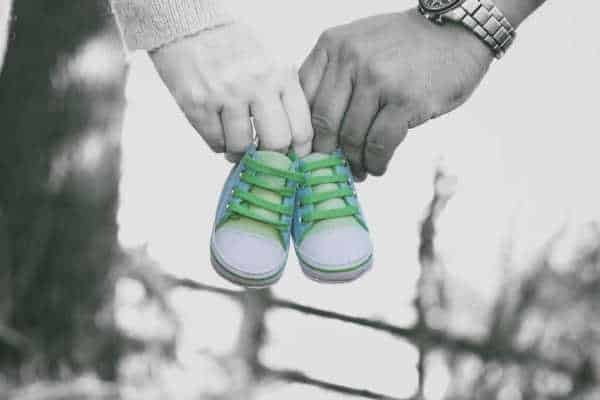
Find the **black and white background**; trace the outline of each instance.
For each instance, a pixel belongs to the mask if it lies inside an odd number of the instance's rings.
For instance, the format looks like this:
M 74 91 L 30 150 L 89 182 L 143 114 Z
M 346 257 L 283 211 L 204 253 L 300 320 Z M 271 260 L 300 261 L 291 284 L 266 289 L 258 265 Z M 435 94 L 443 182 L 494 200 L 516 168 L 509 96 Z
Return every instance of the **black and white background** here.
M 519 28 L 518 40 L 504 59 L 495 63 L 475 95 L 460 109 L 414 130 L 398 150 L 387 174 L 357 186 L 376 247 L 375 269 L 353 285 L 323 286 L 304 279 L 292 252 L 284 279 L 270 291 L 243 292 L 220 279 L 210 268 L 208 242 L 219 192 L 231 165 L 211 152 L 185 120 L 144 53 L 124 55 L 105 1 L 58 1 L 20 0 L 16 2 L 5 66 L 0 77 L 0 399 L 337 399 L 354 398 L 527 400 L 600 398 L 600 177 L 598 110 L 600 47 L 596 20 L 600 7 L 597 3 L 549 2 Z M 315 1 L 277 2 L 258 0 L 238 3 L 239 11 L 275 54 L 299 65 L 323 29 L 365 16 L 413 7 L 410 1 Z

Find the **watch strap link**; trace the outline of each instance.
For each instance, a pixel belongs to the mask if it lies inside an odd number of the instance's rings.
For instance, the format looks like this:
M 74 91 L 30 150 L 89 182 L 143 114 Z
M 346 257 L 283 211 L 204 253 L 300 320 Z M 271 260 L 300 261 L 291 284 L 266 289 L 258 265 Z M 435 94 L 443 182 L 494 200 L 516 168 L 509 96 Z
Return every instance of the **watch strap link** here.
M 505 53 L 513 42 L 516 36 L 516 32 L 514 28 L 500 10 L 495 5 L 491 0 L 465 0 L 460 6 L 452 10 L 443 16 L 453 21 L 461 23 L 471 30 L 493 50 L 497 58 L 501 58 Z

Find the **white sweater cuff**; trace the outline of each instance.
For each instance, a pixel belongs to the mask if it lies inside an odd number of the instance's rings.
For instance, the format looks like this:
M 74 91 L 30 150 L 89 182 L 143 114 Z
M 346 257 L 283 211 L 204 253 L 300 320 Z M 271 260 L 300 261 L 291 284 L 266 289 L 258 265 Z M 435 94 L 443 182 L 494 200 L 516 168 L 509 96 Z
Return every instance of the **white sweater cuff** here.
M 194 34 L 202 30 L 232 22 L 234 18 L 227 10 L 223 0 L 112 0 L 112 7 L 118 21 L 124 41 L 129 50 L 151 50 L 183 37 Z

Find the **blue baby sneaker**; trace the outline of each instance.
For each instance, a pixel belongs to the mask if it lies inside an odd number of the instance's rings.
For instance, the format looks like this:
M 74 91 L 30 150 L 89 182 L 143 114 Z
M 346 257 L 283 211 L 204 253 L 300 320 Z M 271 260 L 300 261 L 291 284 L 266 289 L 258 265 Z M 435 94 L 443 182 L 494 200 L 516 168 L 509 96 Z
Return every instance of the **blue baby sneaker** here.
M 268 151 L 258 151 L 253 145 L 248 150 L 240 162 L 234 167 L 227 180 L 220 198 L 210 244 L 212 265 L 219 274 L 233 283 L 250 288 L 263 288 L 275 283 L 282 275 L 287 259 L 297 183 L 303 178 L 297 171 L 298 161 L 280 153 Z
M 373 248 L 368 229 L 356 196 L 352 175 L 345 159 L 339 150 L 331 154 L 312 153 L 299 161 L 299 170 L 305 177 L 298 188 L 292 233 L 295 245 L 296 253 L 303 271 L 310 279 L 327 283 L 339 283 L 354 280 L 371 268 L 373 260 Z

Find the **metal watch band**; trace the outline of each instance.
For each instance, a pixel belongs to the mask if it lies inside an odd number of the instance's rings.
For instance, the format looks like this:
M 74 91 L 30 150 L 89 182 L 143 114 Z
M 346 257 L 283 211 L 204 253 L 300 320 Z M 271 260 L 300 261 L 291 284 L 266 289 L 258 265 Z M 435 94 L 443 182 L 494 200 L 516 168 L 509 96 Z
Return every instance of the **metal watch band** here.
M 471 30 L 493 50 L 497 58 L 501 58 L 505 53 L 513 42 L 516 36 L 516 32 L 514 28 L 500 10 L 495 5 L 491 0 L 465 0 L 460 6 L 443 15 L 443 17 L 456 22 L 460 22 Z

